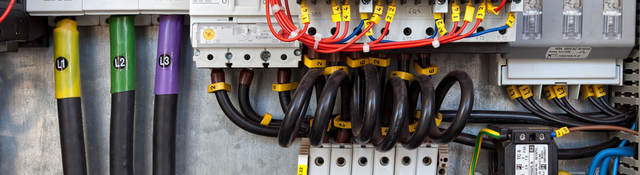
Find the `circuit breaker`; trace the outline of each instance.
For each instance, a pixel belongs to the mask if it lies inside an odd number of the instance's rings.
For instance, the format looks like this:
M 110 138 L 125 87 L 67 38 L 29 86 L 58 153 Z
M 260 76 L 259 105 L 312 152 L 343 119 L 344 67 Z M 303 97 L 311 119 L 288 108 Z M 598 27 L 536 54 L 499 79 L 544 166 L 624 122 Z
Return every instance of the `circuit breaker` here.
M 98 15 L 120 15 L 127 14 L 131 15 L 140 14 L 187 14 L 189 9 L 189 4 L 188 0 L 159 0 L 155 1 L 151 0 L 116 0 L 112 1 L 100 0 L 66 0 L 62 1 L 40 0 L 27 0 L 27 11 L 34 16 L 78 16 L 89 15 L 93 16 Z

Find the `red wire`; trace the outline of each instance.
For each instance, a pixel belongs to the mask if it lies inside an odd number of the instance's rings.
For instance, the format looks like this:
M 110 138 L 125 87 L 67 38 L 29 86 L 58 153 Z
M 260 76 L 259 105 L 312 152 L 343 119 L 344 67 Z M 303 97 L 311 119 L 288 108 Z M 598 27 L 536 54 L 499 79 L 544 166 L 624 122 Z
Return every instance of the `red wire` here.
M 9 3 L 9 4 L 2 15 L 1 17 L 0 15 L 0 23 L 2 23 L 2 20 L 3 22 L 6 17 L 7 17 L 11 10 L 15 2 L 15 0 L 11 0 Z
M 433 39 L 427 39 L 423 40 L 404 41 L 388 43 L 372 43 L 370 46 L 370 50 L 398 49 L 405 48 L 424 46 L 431 44 L 433 41 Z M 353 44 L 363 36 L 364 32 L 355 39 L 345 45 L 343 44 L 326 44 L 322 42 L 318 42 L 318 48 L 313 49 L 323 53 L 330 53 L 342 51 L 362 51 L 363 44 Z M 478 20 L 473 29 L 468 33 L 462 36 L 458 36 L 465 28 L 467 23 L 463 24 L 462 29 L 458 31 L 449 33 L 449 35 L 440 37 L 441 43 L 447 43 L 455 41 L 463 38 L 472 34 L 482 21 Z M 284 30 L 289 32 L 295 30 L 295 26 L 291 18 L 287 18 L 284 14 L 277 12 L 275 16 L 281 26 Z M 304 44 L 311 47 L 315 44 L 315 39 L 305 33 L 301 37 L 300 35 L 299 40 Z M 275 35 L 275 30 L 272 29 L 273 28 L 269 17 L 267 17 L 270 28 Z M 278 4 L 280 2 L 273 0 L 268 2 L 267 6 L 274 1 Z M 269 7 L 267 7 L 267 14 L 269 14 Z M 370 30 L 371 26 L 364 31 Z M 454 24 L 454 29 L 458 28 Z M 280 39 L 280 36 L 276 36 L 276 37 Z M 327 49 L 334 49 L 332 50 L 325 50 Z
M 505 5 L 507 0 L 502 0 L 502 1 L 498 7 L 494 8 L 495 13 L 496 12 L 501 10 Z

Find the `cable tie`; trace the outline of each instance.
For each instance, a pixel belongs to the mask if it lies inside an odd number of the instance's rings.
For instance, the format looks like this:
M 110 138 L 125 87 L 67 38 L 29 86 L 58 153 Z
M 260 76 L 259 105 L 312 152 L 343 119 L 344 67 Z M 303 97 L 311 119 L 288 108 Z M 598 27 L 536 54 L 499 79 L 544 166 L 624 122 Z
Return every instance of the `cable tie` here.
M 320 34 L 316 34 L 314 37 L 315 41 L 314 43 L 314 47 L 312 48 L 317 49 L 318 49 L 318 47 L 319 43 L 322 38 L 322 35 Z
M 367 43 L 363 43 L 363 52 L 366 53 L 370 52 L 370 48 L 368 44 Z
M 281 6 L 276 4 L 275 4 L 270 7 L 272 8 L 271 15 L 273 15 L 278 12 L 282 10 Z
M 297 36 L 300 31 L 300 29 L 295 29 L 297 30 L 292 31 L 289 36 L 289 39 L 294 38 Z
M 439 48 L 440 46 L 439 37 L 437 36 L 435 36 L 433 43 L 432 41 L 432 46 L 435 48 Z

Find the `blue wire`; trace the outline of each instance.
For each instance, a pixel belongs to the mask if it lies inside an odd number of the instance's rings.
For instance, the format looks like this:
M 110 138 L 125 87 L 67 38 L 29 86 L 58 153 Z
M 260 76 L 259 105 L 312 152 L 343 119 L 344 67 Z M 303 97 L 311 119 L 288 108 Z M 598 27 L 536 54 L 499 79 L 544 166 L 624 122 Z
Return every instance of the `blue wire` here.
M 607 175 L 607 172 L 608 166 L 612 158 L 613 157 L 606 157 L 600 166 L 600 168 L 599 175 Z M 617 175 L 617 172 L 619 164 L 619 156 L 617 156 L 614 158 L 614 162 L 612 166 L 612 173 L 613 175 Z M 618 148 L 624 147 L 628 141 L 629 140 L 624 140 L 619 144 Z M 635 130 L 637 126 L 637 123 L 634 123 L 631 128 L 633 130 Z
M 632 147 L 624 147 L 620 148 L 611 148 L 605 149 L 599 152 L 594 158 L 591 163 L 587 172 L 587 175 L 595 175 L 595 172 L 598 167 L 599 163 L 600 164 L 604 158 L 611 156 L 624 156 L 629 157 L 634 155 L 634 148 Z
M 358 31 L 361 31 L 364 24 L 364 20 L 361 20 L 361 21 L 354 31 L 348 36 L 342 40 L 335 43 L 341 44 L 344 43 L 348 41 L 354 37 Z M 345 32 L 347 32 L 346 30 Z
M 434 23 L 434 25 L 436 29 L 435 28 L 435 33 L 426 39 L 434 39 L 438 34 L 439 36 L 439 30 L 436 23 L 435 25 Z
M 509 26 L 507 25 L 499 27 L 489 29 L 479 32 L 474 33 L 468 36 L 467 38 L 480 36 L 485 34 L 487 33 L 494 32 L 502 30 L 505 30 L 509 28 Z

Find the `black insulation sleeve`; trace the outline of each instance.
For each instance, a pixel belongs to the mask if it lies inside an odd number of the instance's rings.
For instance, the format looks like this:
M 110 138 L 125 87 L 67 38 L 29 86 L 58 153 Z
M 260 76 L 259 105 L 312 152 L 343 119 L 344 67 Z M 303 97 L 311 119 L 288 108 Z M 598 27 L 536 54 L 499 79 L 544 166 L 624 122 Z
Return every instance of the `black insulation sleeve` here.
M 524 107 L 528 110 L 542 118 L 556 123 L 565 125 L 571 127 L 589 125 L 587 124 L 582 122 L 567 118 L 568 117 L 558 115 L 554 115 L 547 111 L 534 100 L 535 99 L 529 98 L 528 101 L 532 103 L 531 104 L 527 103 L 528 102 L 520 98 L 515 99 Z M 533 104 L 535 106 L 530 106 Z
M 442 104 L 446 95 L 455 82 L 459 83 L 461 91 L 460 99 L 460 103 L 457 110 L 456 117 L 448 128 L 442 131 L 434 125 L 432 125 L 431 133 L 430 137 L 434 142 L 442 144 L 447 143 L 453 140 L 456 136 L 460 134 L 464 128 L 468 117 L 471 114 L 474 100 L 474 96 L 473 83 L 470 77 L 465 72 L 461 71 L 453 71 L 446 75 L 441 81 L 438 85 L 435 92 L 436 94 L 436 103 L 434 109 L 437 111 L 439 111 Z
M 318 103 L 315 114 L 314 123 L 311 127 L 309 138 L 310 144 L 314 146 L 317 146 L 321 144 L 323 139 L 326 134 L 326 131 L 332 119 L 332 114 L 337 96 L 338 91 L 341 85 L 348 83 L 347 73 L 341 70 L 338 70 L 330 75 L 324 88 L 319 98 L 320 103 Z
M 604 107 L 607 105 L 603 104 L 594 97 L 589 97 L 587 98 L 590 102 L 590 103 L 601 111 L 605 113 L 610 116 L 614 116 L 618 114 L 620 113 L 616 113 L 610 110 L 608 109 L 610 108 Z
M 241 128 L 251 133 L 258 135 L 270 137 L 276 137 L 278 134 L 278 128 L 270 126 L 264 126 L 257 122 L 252 120 L 248 119 L 239 112 L 233 105 L 226 91 L 216 91 L 215 93 L 217 101 L 225 115 L 235 124 Z
M 284 117 L 279 131 L 277 135 L 279 145 L 283 147 L 288 147 L 292 143 L 295 138 L 295 133 L 297 133 L 304 118 L 312 94 L 313 86 L 317 87 L 318 81 L 324 80 L 322 75 L 324 71 L 321 69 L 314 69 L 307 71 L 303 77 L 298 87 L 294 93 L 294 97 Z M 316 91 L 320 91 L 317 88 Z
M 495 111 L 473 110 L 468 118 L 466 123 L 479 123 L 502 124 L 532 124 L 548 126 L 563 127 L 565 125 L 547 120 L 541 118 L 531 113 L 523 112 L 499 111 Z M 443 122 L 451 122 L 455 118 L 457 111 L 439 111 L 443 116 Z
M 626 118 L 624 118 L 624 114 L 616 116 L 612 116 L 607 118 L 601 118 L 593 117 L 589 115 L 585 115 L 576 111 L 569 103 L 566 99 L 567 98 L 554 98 L 553 100 L 556 105 L 569 114 L 569 115 L 574 117 L 575 119 L 591 123 L 598 124 L 618 124 L 618 123 L 626 121 Z
M 246 84 L 239 83 L 238 90 L 238 100 L 241 112 L 245 115 L 244 116 L 254 121 L 260 123 L 263 117 L 256 113 L 255 111 L 251 105 L 249 94 L 250 94 L 250 85 L 252 84 Z M 269 124 L 271 126 L 280 126 L 281 120 L 274 119 L 273 118 Z
M 361 122 L 354 119 L 352 122 L 352 128 L 353 136 L 356 142 L 361 143 L 365 143 L 369 142 L 371 138 L 375 128 L 376 124 L 379 119 L 381 110 L 382 96 L 382 89 L 380 83 L 380 79 L 378 74 L 377 69 L 374 65 L 368 64 L 364 66 L 364 72 L 366 87 L 366 95 L 365 93 L 366 100 L 365 100 L 363 117 Z
M 134 119 L 135 91 L 125 91 L 127 92 L 113 93 L 112 96 L 111 121 L 110 133 L 110 174 L 119 175 L 133 175 L 133 141 Z
M 386 136 L 381 136 L 381 133 L 375 131 L 380 131 L 381 123 L 378 121 L 374 131 L 374 135 L 373 144 L 377 150 L 385 152 L 393 148 L 400 137 L 403 130 L 407 129 L 407 116 L 409 115 L 408 94 L 407 95 L 408 90 L 405 81 L 397 77 L 391 77 L 389 80 L 390 85 L 393 92 L 393 107 L 391 117 L 391 122 Z
M 289 104 L 291 103 L 291 91 L 285 91 L 281 92 L 278 92 L 279 101 L 283 112 L 286 112 Z
M 81 101 L 80 97 L 74 98 L 57 99 L 60 132 L 62 155 L 63 172 L 67 175 L 86 175 L 87 173 L 85 145 L 84 142 L 84 134 L 82 114 Z
M 625 112 L 620 111 L 617 109 L 611 106 L 604 98 L 600 97 L 599 99 L 598 97 L 598 101 L 599 101 L 608 109 L 613 112 L 618 114 L 623 113 Z
M 429 135 L 430 128 L 433 127 L 434 119 L 436 112 L 434 109 L 435 105 L 435 95 L 434 84 L 431 78 L 425 75 L 418 75 L 416 83 L 420 84 L 419 85 L 421 99 L 421 107 L 422 111 L 418 120 L 418 124 L 413 134 L 408 134 L 409 136 L 405 138 L 401 139 L 404 147 L 408 149 L 414 149 L 420 146 L 425 140 Z
M 177 112 L 178 94 L 170 94 L 166 95 L 155 95 L 153 130 L 153 175 L 171 175 L 175 174 L 175 155 L 176 133 L 176 120 Z

